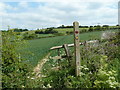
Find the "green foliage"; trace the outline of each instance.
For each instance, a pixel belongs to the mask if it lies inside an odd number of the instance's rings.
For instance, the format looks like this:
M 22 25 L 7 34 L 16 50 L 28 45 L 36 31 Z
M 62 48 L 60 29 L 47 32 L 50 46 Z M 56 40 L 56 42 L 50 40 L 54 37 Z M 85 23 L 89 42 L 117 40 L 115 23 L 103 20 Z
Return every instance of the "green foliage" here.
M 53 35 L 58 36 L 64 36 L 66 34 L 62 33 L 56 33 Z
M 67 36 L 68 35 L 73 34 L 73 31 L 66 31 Z
M 93 26 L 90 26 L 89 31 L 94 31 L 94 30 Z
M 21 58 L 21 54 L 18 52 L 18 48 L 19 48 L 24 45 L 23 43 L 25 42 L 11 30 L 10 30 L 6 32 L 3 32 L 2 35 L 2 88 L 23 88 L 34 87 L 37 85 L 33 83 L 35 82 L 35 81 L 29 78 L 32 78 L 33 76 L 31 69 L 33 67 L 29 64 L 25 64 L 24 61 L 24 60 L 25 59 Z
M 54 34 L 59 32 L 57 31 L 52 28 L 49 28 L 47 29 L 43 31 L 44 30 L 39 30 L 35 31 L 35 34 Z
M 98 31 L 102 30 L 100 25 L 96 25 L 98 26 L 94 26 L 94 30 L 98 30 L 96 31 L 100 30 Z
M 29 40 L 33 39 L 37 39 L 38 37 L 36 34 L 32 33 L 33 34 L 28 34 L 28 32 L 27 32 L 23 34 L 23 39 Z
M 99 69 L 96 77 L 97 77 L 95 81 L 94 82 L 95 86 L 94 84 L 94 87 L 101 88 L 113 88 L 120 87 L 120 83 L 118 81 L 117 75 L 118 77 L 118 75 L 116 70 L 109 69 L 111 70 L 107 71 L 108 69 L 107 70 L 108 64 L 104 62 L 108 59 L 106 56 L 102 56 L 101 61 L 100 59 L 101 65 L 100 69 Z
M 48 67 L 48 63 L 50 64 L 54 62 L 54 63 L 58 62 L 53 60 L 53 61 L 49 60 L 46 65 L 45 65 L 47 69 L 43 71 L 45 75 L 45 77 L 41 78 L 43 79 L 34 77 L 34 75 L 31 70 L 33 67 L 29 63 L 36 65 L 40 59 L 44 57 L 49 51 L 49 49 L 53 46 L 59 45 L 63 45 L 65 43 L 73 43 L 73 35 L 55 37 L 51 38 L 47 38 L 35 40 L 29 40 L 29 45 L 27 48 L 23 49 L 23 52 L 28 51 L 29 51 L 35 54 L 33 56 L 30 54 L 25 54 L 21 56 L 21 52 L 18 49 L 24 46 L 21 35 L 16 35 L 16 33 L 11 30 L 5 32 L 3 32 L 2 37 L 3 46 L 2 47 L 2 82 L 3 88 L 33 88 L 37 87 L 46 88 L 94 88 L 92 87 L 99 88 L 115 88 L 120 86 L 120 76 L 119 78 L 120 71 L 119 66 L 120 68 L 120 62 L 119 57 L 120 59 L 119 37 L 119 33 L 115 38 L 108 41 L 102 42 L 102 44 L 98 47 L 88 46 L 88 48 L 82 47 L 81 48 L 81 59 L 82 57 L 81 64 L 81 70 L 80 77 L 76 77 L 75 74 L 75 68 L 73 67 L 68 67 L 68 62 L 66 59 L 60 60 L 59 64 L 49 65 Z M 91 39 L 100 38 L 100 36 L 101 32 L 90 32 L 92 33 L 87 33 L 81 34 L 80 38 L 82 41 Z M 31 34 L 25 33 L 24 36 L 28 38 L 26 39 L 36 38 L 36 34 Z M 59 69 L 57 70 L 51 70 L 51 66 L 52 68 L 60 64 L 61 64 Z M 24 60 L 23 57 L 27 57 Z M 103 49 L 104 53 L 102 51 Z
M 119 36 L 116 36 L 116 38 L 109 41 L 106 41 L 102 42 L 101 40 L 101 44 L 98 45 L 100 46 L 95 46 L 89 45 L 85 47 L 83 45 L 80 50 L 81 50 L 81 70 L 80 77 L 76 77 L 75 75 L 75 71 L 73 67 L 68 67 L 68 63 L 67 60 L 63 59 L 59 60 L 59 64 L 54 64 L 58 61 L 52 60 L 54 61 L 50 60 L 48 61 L 45 66 L 45 67 L 43 68 L 47 70 L 43 71 L 46 77 L 42 79 L 43 82 L 42 87 L 47 88 L 120 88 L 120 80 L 119 76 L 120 72 L 119 68 L 120 66 L 120 62 L 119 58 L 120 56 L 118 48 L 119 48 L 119 43 L 116 47 L 116 43 L 114 42 L 119 41 L 117 37 Z M 53 70 L 49 68 L 57 68 L 57 65 L 60 65 L 60 68 L 57 70 L 53 69 Z M 52 66 L 49 65 L 53 64 Z M 48 65 L 48 69 L 47 67 Z
M 99 88 L 114 88 L 119 87 L 120 89 L 120 83 L 118 82 L 117 81 L 115 77 L 117 76 L 117 72 L 113 70 L 109 71 L 104 70 L 100 69 L 97 74 L 97 78 L 94 82 L 95 86 L 94 84 L 94 87 Z
M 13 31 L 16 32 L 21 32 L 28 31 L 28 29 L 22 29 L 14 28 Z

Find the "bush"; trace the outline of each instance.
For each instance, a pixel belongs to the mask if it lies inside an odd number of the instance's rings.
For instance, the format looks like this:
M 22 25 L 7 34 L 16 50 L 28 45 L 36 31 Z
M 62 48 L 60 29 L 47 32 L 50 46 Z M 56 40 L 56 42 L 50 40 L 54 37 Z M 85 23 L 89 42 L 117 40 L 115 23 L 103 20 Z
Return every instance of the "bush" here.
M 88 31 L 94 31 L 94 30 L 93 26 L 90 26 Z
M 35 31 L 35 34 L 54 34 L 59 32 L 55 30 L 52 29 L 54 28 L 49 28 L 44 31 L 40 30 Z
M 59 32 L 52 29 L 54 28 L 48 28 L 50 29 L 46 29 L 44 32 L 44 34 L 54 34 Z
M 34 32 L 36 33 L 34 34 L 44 34 L 44 31 L 40 30 L 38 30 Z
M 25 86 L 27 81 L 27 76 L 29 75 L 30 71 L 30 69 L 28 68 L 28 64 L 27 66 L 24 62 L 23 64 L 23 60 L 20 56 L 20 53 L 17 52 L 17 50 L 20 46 L 22 44 L 21 41 L 22 43 L 21 39 L 18 39 L 20 38 L 16 36 L 12 31 L 10 31 L 2 33 L 2 42 L 3 40 L 2 47 L 2 87 L 5 88 L 18 88 L 16 87 L 22 88 L 22 86 Z M 14 40 L 13 38 L 14 36 Z
M 66 31 L 67 36 L 68 35 L 73 34 L 73 31 Z
M 21 57 L 21 53 L 17 51 L 23 47 L 24 47 L 24 41 L 13 32 L 10 30 L 6 32 L 3 32 L 2 35 L 2 63 L 2 87 L 3 89 L 10 88 L 33 88 L 40 87 L 41 83 L 40 79 L 36 78 L 32 70 L 33 68 L 33 66 L 27 63 L 26 63 L 25 59 Z M 14 40 L 13 38 L 14 36 Z
M 39 37 L 35 34 L 34 33 L 32 34 L 25 33 L 23 36 L 23 39 L 29 40 L 38 38 Z

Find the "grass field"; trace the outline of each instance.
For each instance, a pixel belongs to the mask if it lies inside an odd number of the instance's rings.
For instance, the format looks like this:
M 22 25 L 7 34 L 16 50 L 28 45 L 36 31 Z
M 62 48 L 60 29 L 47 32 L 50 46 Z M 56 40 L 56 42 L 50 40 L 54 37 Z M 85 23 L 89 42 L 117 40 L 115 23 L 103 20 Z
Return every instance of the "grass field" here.
M 23 57 L 28 60 L 26 61 L 34 66 L 36 66 L 39 61 L 43 58 L 44 58 L 45 55 L 49 52 L 51 51 L 49 50 L 51 47 L 65 44 L 69 44 L 74 42 L 73 39 L 73 35 L 68 35 L 64 36 L 60 36 L 48 38 L 37 39 L 33 40 L 28 40 L 28 42 L 27 47 L 22 50 L 24 52 Z M 94 31 L 96 32 L 92 32 L 84 33 L 80 34 L 80 41 L 90 40 L 99 39 L 100 39 L 100 37 L 103 32 L 104 31 Z
M 39 38 L 42 38 L 55 36 L 56 35 L 50 34 L 37 34 Z
M 57 29 L 53 29 L 59 32 L 57 33 L 64 33 L 65 35 L 66 31 L 73 31 L 73 28 L 59 28 Z M 25 31 L 28 32 L 30 34 L 35 33 L 36 30 L 31 30 L 33 31 Z M 87 29 L 89 28 L 79 28 L 80 30 Z M 40 29 L 44 31 L 47 29 Z M 23 31 L 23 33 L 24 33 L 24 32 Z M 42 34 L 41 33 L 41 35 L 42 35 Z
M 65 35 L 66 31 L 73 31 L 73 28 L 55 28 L 54 30 L 58 31 L 58 33 L 64 33 Z M 28 32 L 30 34 L 35 33 L 36 30 L 33 30 L 29 31 L 25 31 Z M 80 28 L 78 29 L 82 31 L 83 29 L 83 31 L 86 30 L 88 31 L 89 28 Z M 116 26 L 109 26 L 109 28 L 116 28 Z M 47 29 L 39 29 L 45 31 Z M 24 32 L 23 31 L 23 33 L 24 33 Z

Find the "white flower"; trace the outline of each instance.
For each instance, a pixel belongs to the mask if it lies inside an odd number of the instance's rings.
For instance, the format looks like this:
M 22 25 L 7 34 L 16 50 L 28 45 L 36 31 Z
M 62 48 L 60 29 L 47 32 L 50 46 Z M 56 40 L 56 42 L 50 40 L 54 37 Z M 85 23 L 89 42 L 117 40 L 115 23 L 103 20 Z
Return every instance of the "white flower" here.
M 46 88 L 44 85 L 43 88 Z
M 80 76 L 86 75 L 82 72 L 81 71 Z
M 54 67 L 56 65 L 53 64 L 52 66 Z
M 47 86 L 49 88 L 51 88 L 52 87 L 52 85 L 51 87 L 49 83 Z
M 25 86 L 22 85 L 23 89 Z
M 34 79 L 36 78 L 32 78 L 30 79 Z
M 111 75 L 113 74 L 111 71 L 107 72 Z
M 115 77 L 109 77 L 110 80 L 115 80 Z
M 92 74 L 91 70 L 89 74 Z
M 84 68 L 85 70 L 89 70 L 89 68 Z
M 83 66 L 80 66 L 80 68 L 83 68 Z

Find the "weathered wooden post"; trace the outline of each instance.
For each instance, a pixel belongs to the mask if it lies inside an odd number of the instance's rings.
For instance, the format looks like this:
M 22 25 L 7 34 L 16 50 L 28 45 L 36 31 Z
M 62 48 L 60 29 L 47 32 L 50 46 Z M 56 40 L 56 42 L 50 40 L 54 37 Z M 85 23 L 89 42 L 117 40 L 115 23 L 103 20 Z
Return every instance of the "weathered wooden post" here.
M 68 46 L 69 45 L 65 44 L 63 46 L 65 50 L 65 51 L 68 61 L 69 64 L 67 65 L 71 66 L 71 57 L 72 57 Z
M 77 22 L 73 22 L 74 32 L 74 50 L 75 54 L 74 52 L 75 56 L 75 64 L 76 68 L 75 73 L 76 71 L 76 76 L 79 76 L 80 74 L 80 64 L 81 66 L 80 59 L 80 50 L 79 37 L 79 23 Z
M 58 56 L 60 56 L 60 49 L 58 49 Z M 60 63 L 60 59 L 58 59 L 58 66 Z

